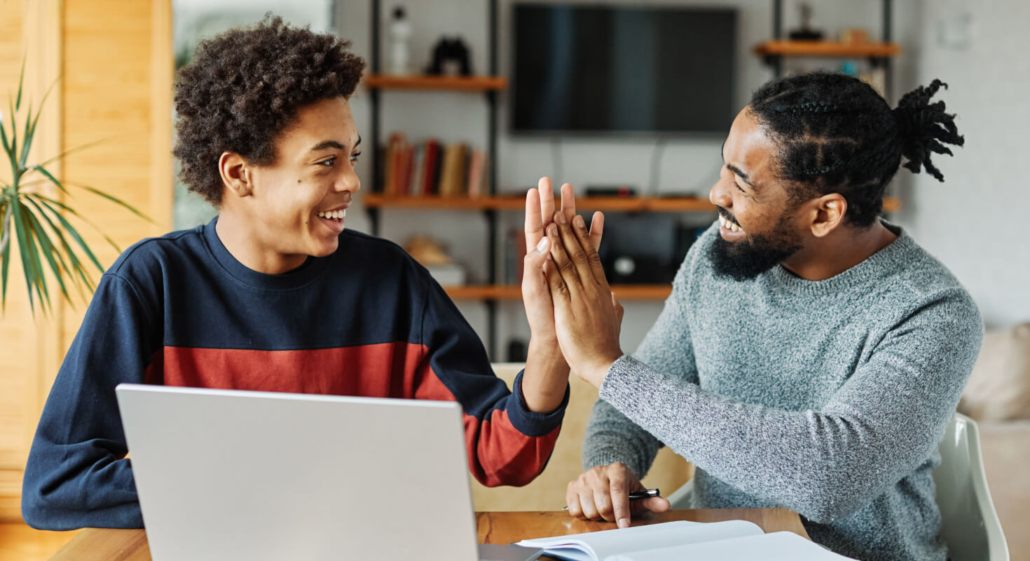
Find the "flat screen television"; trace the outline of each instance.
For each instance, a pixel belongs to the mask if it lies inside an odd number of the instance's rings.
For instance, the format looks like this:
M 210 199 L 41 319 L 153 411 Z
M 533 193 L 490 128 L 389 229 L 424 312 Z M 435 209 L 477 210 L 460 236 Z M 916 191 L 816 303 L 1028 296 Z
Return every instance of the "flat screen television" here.
M 516 134 L 553 133 L 587 134 L 626 133 L 682 134 L 727 132 L 735 113 L 734 81 L 736 53 L 737 15 L 734 9 L 662 6 L 517 3 L 513 5 L 513 53 L 511 131 Z

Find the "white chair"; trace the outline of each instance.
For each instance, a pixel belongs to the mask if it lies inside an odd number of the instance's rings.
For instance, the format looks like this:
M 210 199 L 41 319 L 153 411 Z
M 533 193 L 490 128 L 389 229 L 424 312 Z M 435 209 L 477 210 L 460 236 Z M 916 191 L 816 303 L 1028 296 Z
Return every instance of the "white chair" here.
M 941 534 L 948 546 L 950 561 L 1009 561 L 1008 547 L 990 495 L 983 467 L 977 424 L 965 415 L 957 414 L 949 425 L 940 447 L 941 463 L 934 473 L 937 491 L 936 499 L 941 513 L 942 525 Z M 673 508 L 689 508 L 689 495 L 693 486 L 691 480 L 669 496 Z
M 983 466 L 978 429 L 975 422 L 962 414 L 957 414 L 949 426 L 940 447 L 941 463 L 934 473 L 937 490 L 936 498 L 942 517 L 942 536 L 948 546 L 950 561 L 1009 561 L 1009 554 L 1007 544 L 990 495 Z

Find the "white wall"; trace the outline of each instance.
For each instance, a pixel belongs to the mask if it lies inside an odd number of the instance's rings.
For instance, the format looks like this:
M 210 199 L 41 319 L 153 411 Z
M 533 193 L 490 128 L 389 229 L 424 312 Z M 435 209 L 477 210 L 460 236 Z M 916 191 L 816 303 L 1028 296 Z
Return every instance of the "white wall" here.
M 1030 126 L 1030 40 L 1025 28 L 1030 19 L 1030 4 L 1022 0 L 986 0 L 974 3 L 957 0 L 929 0 L 921 3 L 921 32 L 916 42 L 915 70 L 919 83 L 927 83 L 937 76 L 951 87 L 940 94 L 966 138 L 966 146 L 955 150 L 955 157 L 934 156 L 947 181 L 943 185 L 925 174 L 916 177 L 906 199 L 906 209 L 899 219 L 920 243 L 944 262 L 971 292 L 990 326 L 1030 320 L 1030 220 L 1030 184 L 1023 167 L 1030 141 L 1025 130 Z

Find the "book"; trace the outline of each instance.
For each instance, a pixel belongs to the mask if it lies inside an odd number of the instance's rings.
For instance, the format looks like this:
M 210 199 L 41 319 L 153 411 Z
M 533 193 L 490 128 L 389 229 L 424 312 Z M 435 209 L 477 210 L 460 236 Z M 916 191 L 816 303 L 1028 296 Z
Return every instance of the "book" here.
M 717 559 L 724 561 L 844 561 L 849 560 L 791 532 L 764 533 L 760 527 L 748 521 L 735 520 L 712 523 L 678 521 L 620 529 L 521 541 L 517 545 L 544 549 L 544 555 L 568 561 L 667 561 Z

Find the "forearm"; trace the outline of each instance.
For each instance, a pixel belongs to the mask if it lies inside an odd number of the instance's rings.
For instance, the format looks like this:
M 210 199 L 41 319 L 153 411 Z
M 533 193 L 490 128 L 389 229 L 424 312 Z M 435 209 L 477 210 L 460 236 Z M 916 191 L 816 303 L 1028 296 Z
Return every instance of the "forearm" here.
M 560 406 L 565 396 L 568 385 L 569 367 L 561 353 L 556 339 L 549 340 L 533 337 L 529 342 L 527 360 L 522 382 L 523 397 L 529 410 L 538 413 L 547 413 L 555 410 Z
M 644 477 L 649 470 L 658 451 L 662 446 L 661 442 L 606 402 L 600 399 L 594 404 L 593 413 L 587 429 L 583 447 L 582 458 L 584 469 L 620 462 L 624 464 L 639 478 Z
M 680 454 L 719 479 L 754 495 L 790 508 L 815 521 L 826 521 L 845 514 L 884 490 L 931 455 L 947 417 L 936 412 L 917 422 L 892 404 L 870 402 L 854 409 L 845 404 L 821 411 L 792 411 L 736 402 L 703 391 L 695 384 L 666 376 L 629 357 L 616 362 L 602 387 L 601 397 Z M 947 402 L 938 411 L 947 411 Z

